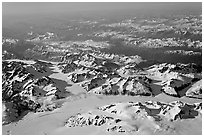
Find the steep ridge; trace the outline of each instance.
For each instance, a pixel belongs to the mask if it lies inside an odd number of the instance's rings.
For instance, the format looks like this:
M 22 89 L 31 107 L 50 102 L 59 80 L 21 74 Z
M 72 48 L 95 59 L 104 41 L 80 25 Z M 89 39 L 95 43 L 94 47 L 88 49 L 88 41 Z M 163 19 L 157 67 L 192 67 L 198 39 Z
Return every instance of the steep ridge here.
M 164 125 L 166 121 L 179 121 L 182 119 L 187 119 L 197 117 L 201 114 L 202 107 L 202 103 L 188 104 L 183 102 L 177 101 L 169 103 L 166 103 L 154 101 L 147 101 L 143 103 L 139 102 L 116 103 L 104 106 L 96 108 L 98 109 L 88 111 L 87 113 L 79 113 L 68 118 L 64 125 L 68 128 L 91 126 L 103 127 L 106 132 L 111 132 L 130 133 L 139 132 L 145 128 L 147 128 L 153 132 L 157 132 L 157 133 L 165 131 L 169 132 L 175 132 L 175 128 L 171 125 Z
M 201 79 L 202 79 L 201 70 L 201 66 L 194 64 L 179 64 L 181 63 L 175 64 L 171 64 L 163 63 L 165 64 L 154 65 L 148 68 L 147 67 L 148 76 L 149 78 L 160 81 L 160 85 L 162 86 L 162 91 L 167 94 L 172 96 L 179 97 L 185 96 L 185 94 L 188 88 L 197 81 Z
M 194 83 L 191 87 L 191 88 L 188 89 L 186 93 L 186 96 L 194 98 L 202 98 L 202 80 L 197 81 L 199 82 Z
M 54 103 L 53 105 L 53 100 L 64 98 L 70 95 L 70 93 L 60 87 L 62 85 L 58 85 L 53 81 L 55 80 L 46 75 L 50 74 L 48 66 L 49 65 L 44 62 L 40 61 L 34 61 L 29 64 L 25 62 L 11 61 L 3 61 L 2 68 L 3 73 L 2 92 L 2 100 L 5 105 L 6 108 L 7 118 L 5 118 L 5 123 L 14 121 L 20 117 L 22 113 L 26 112 L 27 111 L 41 111 L 52 110 L 57 107 Z

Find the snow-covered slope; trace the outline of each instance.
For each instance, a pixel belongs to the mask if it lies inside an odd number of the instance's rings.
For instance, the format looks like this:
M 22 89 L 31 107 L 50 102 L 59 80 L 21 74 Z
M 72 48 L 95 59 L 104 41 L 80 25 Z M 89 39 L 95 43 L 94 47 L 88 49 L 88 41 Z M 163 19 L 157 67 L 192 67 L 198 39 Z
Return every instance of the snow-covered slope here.
M 202 103 L 193 104 L 189 104 L 177 101 L 169 103 L 147 101 L 147 102 L 143 103 L 139 102 L 117 103 L 111 104 L 104 106 L 96 108 L 98 109 L 88 111 L 87 113 L 80 113 L 76 115 L 69 117 L 65 124 L 67 128 L 81 127 L 82 128 L 88 126 L 92 126 L 103 127 L 104 132 L 109 132 L 132 133 L 139 133 L 143 130 L 149 130 L 154 133 L 156 132 L 159 133 L 164 131 L 168 133 L 172 132 L 172 133 L 176 131 L 175 127 L 169 124 L 164 123 L 167 121 L 179 121 L 183 119 L 193 118 L 201 115 Z
M 26 62 L 22 62 L 20 60 L 16 61 L 3 61 L 2 68 L 3 72 L 2 85 L 2 100 L 5 105 L 5 112 L 6 116 L 4 120 L 5 124 L 6 123 L 12 122 L 19 118 L 23 112 L 28 111 L 42 111 L 47 110 L 47 109 L 51 104 L 54 109 L 57 106 L 53 105 L 53 100 L 54 100 L 67 97 L 70 94 L 66 90 L 62 88 L 60 82 L 56 83 L 55 79 L 48 77 L 51 72 L 48 66 L 51 65 L 44 62 L 39 61 L 35 61 L 28 63 L 28 61 Z M 48 109 L 52 110 L 51 108 Z

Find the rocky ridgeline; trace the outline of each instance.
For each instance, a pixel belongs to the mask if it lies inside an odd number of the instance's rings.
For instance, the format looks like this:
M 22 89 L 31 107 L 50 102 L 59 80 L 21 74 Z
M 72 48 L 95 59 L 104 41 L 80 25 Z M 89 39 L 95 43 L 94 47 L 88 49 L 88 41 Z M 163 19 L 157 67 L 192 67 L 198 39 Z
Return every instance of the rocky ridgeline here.
M 199 80 L 199 81 L 195 83 L 187 90 L 186 95 L 186 96 L 194 98 L 198 98 L 202 99 L 202 80 Z
M 17 118 L 24 112 L 28 110 L 31 111 L 36 111 L 40 108 L 42 111 L 42 107 L 47 108 L 45 106 L 49 104 L 43 104 L 46 102 L 50 102 L 51 105 L 52 101 L 53 100 L 63 98 L 67 96 L 69 94 L 65 91 L 58 90 L 60 85 L 58 85 L 52 80 L 54 79 L 42 75 L 46 74 L 47 69 L 46 68 L 46 64 L 42 65 L 44 63 L 40 61 L 37 61 L 33 64 L 29 64 L 22 62 L 10 61 L 3 61 L 2 68 L 3 73 L 2 84 L 2 101 L 4 102 L 6 109 L 6 113 L 8 113 L 8 119 L 7 117 L 8 122 L 12 122 L 13 121 Z M 14 113 L 16 114 L 11 114 Z
M 202 79 L 201 72 L 201 66 L 200 66 L 193 64 L 169 64 L 163 63 L 165 64 L 154 65 L 148 68 L 149 77 L 154 78 L 152 77 L 157 77 L 157 80 L 161 81 L 162 91 L 167 94 L 172 96 L 179 97 L 185 96 L 187 94 L 186 92 L 189 87 L 197 81 L 201 79 Z M 202 88 L 199 92 L 200 96 L 202 93 Z
M 64 73 L 69 73 L 81 68 L 85 69 L 87 68 L 88 69 L 93 70 L 104 73 L 110 73 L 114 72 L 117 73 L 125 73 L 126 70 L 129 74 L 143 70 L 137 64 L 143 61 L 140 56 L 126 56 L 122 55 L 108 54 L 98 51 L 94 51 L 89 53 L 85 52 L 71 53 L 66 53 L 66 55 L 61 58 L 61 62 L 63 62 L 59 64 L 59 66 Z
M 152 94 L 152 92 L 150 86 L 149 87 L 150 82 L 146 77 L 140 76 L 136 76 L 138 77 L 130 77 L 126 78 L 120 77 L 108 78 L 104 77 L 100 78 L 101 77 L 96 77 L 89 81 L 82 84 L 82 88 L 83 87 L 89 92 L 96 94 L 111 95 L 124 95 L 137 96 L 135 95 L 151 96 Z
M 86 113 L 80 114 L 80 113 L 76 115 L 69 117 L 65 124 L 66 127 L 69 128 L 77 127 L 94 126 L 101 127 L 101 130 L 105 130 L 108 132 L 128 132 L 128 133 L 141 131 L 144 126 L 151 128 L 155 132 L 159 132 L 163 131 L 174 132 L 174 126 L 170 125 L 163 126 L 165 121 L 173 121 L 171 122 L 177 121 L 181 119 L 195 118 L 201 114 L 202 107 L 202 103 L 188 104 L 183 102 L 177 101 L 169 103 L 165 103 L 153 101 L 148 101 L 143 103 L 140 102 L 116 103 L 100 107 L 94 110 L 92 110 Z
M 112 45 L 105 43 L 107 42 L 98 42 L 84 41 L 80 42 L 66 41 L 46 41 L 41 44 L 39 44 L 34 42 L 35 46 L 32 48 L 27 49 L 24 54 L 25 58 L 39 59 L 50 60 L 54 61 L 67 62 L 74 62 L 81 65 L 88 66 L 92 67 L 100 65 L 104 60 L 108 60 L 114 62 L 118 64 L 131 63 L 139 63 L 143 61 L 141 57 L 137 55 L 133 56 L 129 56 L 112 54 L 107 54 L 98 50 L 98 49 L 103 48 L 107 48 L 111 46 Z
M 104 59 L 95 57 L 88 53 L 80 52 L 78 53 L 68 53 L 64 56 L 61 57 L 61 61 L 60 65 L 59 65 L 62 70 L 63 73 L 68 73 L 73 71 L 77 69 L 84 68 L 95 68 L 101 66 L 105 61 Z
M 147 82 L 146 84 L 143 80 L 138 81 L 139 77 L 137 77 L 135 81 L 134 78 L 124 78 L 119 74 L 123 71 L 130 71 L 134 74 L 138 74 L 133 72 L 141 71 L 141 70 L 135 62 L 139 62 L 140 58 L 132 56 L 128 57 L 129 56 L 120 56 L 112 54 L 107 54 L 99 52 L 87 53 L 81 52 L 79 53 L 68 54 L 61 59 L 65 63 L 60 63 L 59 65 L 63 73 L 71 73 L 68 77 L 72 82 L 77 83 L 82 82 L 81 85 L 83 87 L 89 92 L 93 92 L 97 94 L 115 95 L 119 94 L 136 95 L 151 95 L 151 90 Z M 118 83 L 109 83 L 109 79 L 110 80 L 115 78 L 120 78 L 120 82 L 119 80 Z M 123 69 L 123 65 L 124 67 L 126 69 Z M 122 65 L 122 69 L 120 69 L 121 67 Z
M 182 95 L 182 90 L 183 90 L 191 84 L 191 81 L 186 81 L 175 79 L 172 79 L 168 80 L 162 83 L 162 91 L 169 95 L 177 97 L 181 97 L 185 95 L 184 92 Z
M 109 44 L 106 42 L 96 42 L 91 40 L 83 41 L 59 41 L 49 40 L 49 38 L 47 39 L 40 40 L 38 39 L 33 41 L 32 39 L 30 42 L 35 44 L 36 45 L 32 48 L 25 51 L 24 56 L 29 58 L 44 59 L 55 61 L 62 61 L 60 62 L 66 61 L 64 62 L 69 61 L 65 58 L 68 58 L 75 61 L 76 57 L 83 58 L 87 58 L 86 55 L 84 56 L 84 52 L 94 52 L 98 50 L 98 49 L 105 48 L 109 47 Z M 39 41 L 42 44 L 38 44 Z M 87 55 L 90 56 L 88 53 Z
M 87 54 L 80 58 L 73 56 L 69 57 L 67 56 L 66 60 L 73 59 L 69 61 L 72 63 L 67 63 L 65 66 L 61 65 L 62 71 L 63 72 L 70 72 L 70 75 L 68 75 L 68 79 L 75 83 L 78 83 L 88 91 L 86 92 L 92 92 L 96 94 L 113 95 L 120 95 L 118 94 L 127 95 L 133 95 L 131 96 L 140 95 L 152 95 L 151 89 L 149 85 L 151 81 L 151 80 L 146 77 L 141 75 L 132 77 L 122 77 L 120 74 L 121 70 L 119 65 L 118 65 L 114 62 L 104 61 L 100 63 L 100 66 L 91 67 L 78 63 L 78 68 L 80 68 L 81 69 L 77 69 L 76 61 L 80 62 L 84 61 L 85 57 L 89 62 L 88 58 L 89 59 L 93 60 L 97 58 L 90 55 L 89 57 Z M 137 69 L 141 71 L 141 69 L 134 65 L 130 63 L 128 63 L 126 69 L 134 71 Z M 78 54 L 73 54 L 76 55 Z
M 76 64 L 72 62 L 67 63 L 69 62 L 66 63 L 59 63 L 58 66 L 62 71 L 64 73 L 69 73 L 74 71 L 80 67 Z
M 151 75 L 157 76 L 162 75 L 160 76 L 165 75 L 166 75 L 167 78 L 169 73 L 169 78 L 172 74 L 172 76 L 175 75 L 181 75 L 189 77 L 195 78 L 199 75 L 196 74 L 200 74 L 202 71 L 202 66 L 194 64 L 195 63 L 183 64 L 180 63 L 174 64 L 162 63 L 164 64 L 153 65 L 151 66 L 147 69 L 149 73 L 151 72 L 150 76 Z
M 120 95 L 118 94 L 127 95 L 133 95 L 131 96 L 140 95 L 152 95 L 150 84 L 151 79 L 155 79 L 161 81 L 162 91 L 167 94 L 172 96 L 179 97 L 185 96 L 186 89 L 195 82 L 201 79 L 201 66 L 192 63 L 190 64 L 169 64 L 165 63 L 157 65 L 154 65 L 146 69 L 147 73 L 148 73 L 147 78 L 141 74 L 146 71 L 135 63 L 130 60 L 135 59 L 134 57 L 124 57 L 122 58 L 118 56 L 103 54 L 105 55 L 93 53 L 92 54 L 81 52 L 83 53 L 79 53 L 69 54 L 63 58 L 63 62 L 61 66 L 62 72 L 67 73 L 72 73 L 67 77 L 75 83 L 78 83 L 87 90 L 87 92 L 98 94 L 109 95 Z M 113 78 L 118 82 L 111 82 Z M 139 80 L 141 77 L 144 81 Z M 116 56 L 118 58 L 116 61 Z
M 144 72 L 144 69 L 139 66 L 138 64 L 134 63 L 130 64 L 128 64 L 124 66 L 123 66 L 119 69 L 117 71 L 119 74 L 124 75 L 130 76 L 133 75 L 141 73 L 139 72 Z
M 133 63 L 139 63 L 143 61 L 141 57 L 137 55 L 133 56 L 118 55 L 114 54 L 108 54 L 103 52 L 97 51 L 92 51 L 88 52 L 80 51 L 81 52 L 71 53 L 66 53 L 66 55 L 62 57 L 61 61 L 64 62 L 74 62 L 74 61 L 78 63 L 83 65 L 83 62 L 86 62 L 87 64 L 91 64 L 91 66 L 97 66 L 103 64 L 105 63 L 103 62 L 111 62 L 117 64 L 123 65 Z
M 94 71 L 90 71 L 86 72 L 85 70 L 85 72 L 73 73 L 68 76 L 68 77 L 72 82 L 77 83 L 90 79 L 94 77 L 94 76 L 98 73 Z
M 43 73 L 43 72 L 47 72 L 49 70 L 47 68 L 53 64 L 48 62 L 38 60 L 34 60 L 35 62 L 33 65 L 36 71 Z
M 178 63 L 174 65 L 170 65 L 173 67 L 170 67 L 170 71 L 173 71 L 184 74 L 195 73 L 201 73 L 202 69 L 202 66 L 201 65 L 197 65 L 193 63 L 185 64 Z
M 84 126 L 92 125 L 99 126 L 100 126 L 107 122 L 109 120 L 114 118 L 110 117 L 109 117 L 101 115 L 95 115 L 90 112 L 89 112 L 85 114 L 78 114 L 75 116 L 71 116 L 66 123 L 67 123 L 66 126 L 69 127 Z
M 53 39 L 53 38 L 57 37 L 54 33 L 50 32 L 46 32 L 45 34 L 38 34 L 30 33 L 29 37 L 31 37 L 26 40 L 26 41 L 31 42 L 41 42 L 47 40 Z
M 139 63 L 143 61 L 143 60 L 140 56 L 136 55 L 132 56 L 119 55 L 115 54 L 110 54 L 98 51 L 96 52 L 89 53 L 92 55 L 92 56 L 108 60 L 112 60 L 111 61 L 116 63 L 119 64 L 124 65 L 130 63 Z

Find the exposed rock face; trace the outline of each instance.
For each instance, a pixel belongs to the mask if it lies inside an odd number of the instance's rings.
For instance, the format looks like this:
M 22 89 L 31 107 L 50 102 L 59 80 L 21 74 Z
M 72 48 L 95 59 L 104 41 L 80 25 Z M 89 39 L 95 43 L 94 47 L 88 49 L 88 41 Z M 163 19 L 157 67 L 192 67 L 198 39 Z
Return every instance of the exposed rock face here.
M 99 66 L 103 67 L 104 70 L 109 71 L 113 71 L 115 69 L 119 68 L 119 65 L 116 63 L 112 61 L 104 55 L 102 56 L 100 56 L 100 53 L 90 53 L 81 52 L 77 53 L 73 53 L 75 54 L 66 53 L 68 54 L 62 57 L 62 62 L 72 62 L 78 65 L 85 67 L 93 68 L 94 67 L 99 67 Z
M 154 65 L 150 67 L 149 66 L 149 71 L 153 72 L 154 73 L 160 73 L 158 72 L 165 74 L 165 73 L 169 73 L 174 72 L 174 73 L 178 72 L 176 73 L 181 74 L 198 73 L 201 73 L 202 69 L 203 68 L 199 65 L 193 64 L 195 63 L 183 64 L 179 63 L 175 64 L 171 64 L 163 63 L 164 64 Z
M 175 65 L 171 64 L 169 64 L 163 63 L 165 64 L 153 65 L 153 66 L 149 68 L 148 72 L 150 77 L 156 77 L 157 79 L 157 80 L 161 81 L 162 91 L 167 94 L 173 96 L 177 97 L 181 97 L 186 95 L 185 92 L 189 86 L 200 79 L 201 79 L 201 67 L 192 63 L 190 64 L 179 64 L 179 63 Z
M 75 71 L 78 67 L 75 63 L 71 62 L 72 63 L 68 63 L 66 64 L 61 66 L 63 74 L 64 73 L 69 73 Z
M 90 112 L 89 113 L 83 114 L 78 114 L 75 116 L 70 117 L 66 123 L 66 127 L 84 126 L 88 126 L 92 125 L 96 126 L 100 126 L 107 122 L 108 120 L 113 119 L 113 118 L 101 115 L 95 115 Z
M 64 56 L 63 55 L 61 61 L 64 62 L 74 62 L 83 66 L 88 67 L 104 66 L 106 69 L 111 70 L 117 69 L 121 66 L 119 65 L 125 65 L 133 63 L 139 63 L 143 61 L 141 57 L 136 55 L 134 56 L 126 56 L 122 55 L 108 54 L 98 51 L 93 50 L 92 52 L 85 52 L 81 51 L 73 53 L 71 53 L 67 52 Z
M 68 63 L 66 62 L 72 62 L 78 65 L 80 65 L 86 67 L 92 67 L 97 66 L 102 64 L 103 60 L 104 59 L 98 58 L 94 56 L 89 53 L 80 52 L 78 53 L 68 53 L 64 56 L 62 58 L 62 62 Z
M 63 57 L 62 55 L 61 62 L 73 62 L 79 59 L 80 55 L 80 53 L 72 53 L 74 54 L 67 52 L 69 53 L 66 53 Z
M 75 83 L 81 82 L 85 80 L 87 80 L 95 76 L 93 75 L 96 73 L 93 72 L 92 74 L 89 70 L 88 72 L 77 73 L 73 73 L 68 76 L 69 79 Z
M 44 62 L 39 60 L 35 60 L 35 62 L 32 66 L 34 67 L 35 71 L 37 71 L 41 73 L 47 72 L 47 67 L 51 65 L 50 63 Z
M 95 110 L 93 110 L 83 114 L 78 114 L 74 116 L 71 116 L 66 122 L 65 126 L 69 128 L 70 128 L 78 126 L 84 127 L 82 126 L 105 126 L 105 130 L 108 132 L 136 132 L 143 129 L 139 129 L 142 128 L 141 124 L 150 128 L 155 131 L 167 130 L 171 130 L 168 132 L 173 132 L 174 127 L 171 127 L 171 125 L 166 126 L 162 126 L 162 122 L 165 120 L 173 121 L 181 119 L 193 118 L 199 115 L 200 111 L 200 107 L 201 103 L 191 105 L 183 102 L 178 102 L 178 101 L 167 104 L 167 103 L 147 101 L 147 102 L 143 103 L 139 102 L 133 103 L 134 102 L 122 103 L 117 103 L 99 107 Z M 149 124 L 144 124 L 147 123 Z
M 8 38 L 3 38 L 2 43 L 2 48 L 8 51 L 3 51 L 3 60 L 8 60 L 2 62 L 2 94 L 3 110 L 6 116 L 3 122 L 9 122 L 14 121 L 30 111 L 36 112 L 43 111 L 51 111 L 55 109 L 65 101 L 68 101 L 64 107 L 73 105 L 73 112 L 78 111 L 82 112 L 68 118 L 65 126 L 68 128 L 90 126 L 109 132 L 134 132 L 147 133 L 146 129 L 155 132 L 163 130 L 166 135 L 169 132 L 183 133 L 183 129 L 190 132 L 188 124 L 192 122 L 192 127 L 196 121 L 200 125 L 202 109 L 202 103 L 187 104 L 179 101 L 167 103 L 152 101 L 143 102 L 148 99 L 157 100 L 163 100 L 167 97 L 166 101 L 172 100 L 188 100 L 186 98 L 172 98 L 162 94 L 164 93 L 177 97 L 182 97 L 184 96 L 196 98 L 187 101 L 194 102 L 202 98 L 202 65 L 200 66 L 192 63 L 188 64 L 170 64 L 164 63 L 147 68 L 139 67 L 156 63 L 158 58 L 161 57 L 160 53 L 165 54 L 176 54 L 187 55 L 178 60 L 184 62 L 188 61 L 186 57 L 191 55 L 193 62 L 201 62 L 195 58 L 200 59 L 202 46 L 202 14 L 198 17 L 193 15 L 178 16 L 172 18 L 152 17 L 146 19 L 142 17 L 122 20 L 117 23 L 112 23 L 104 18 L 97 21 L 86 21 L 83 19 L 70 20 L 64 25 L 64 21 L 58 25 L 54 22 L 55 26 L 49 23 L 47 27 L 43 29 L 52 29 L 56 31 L 61 35 L 66 31 L 79 33 L 71 36 L 73 39 L 82 39 L 79 41 L 61 41 L 68 36 L 58 36 L 53 33 L 49 32 L 42 34 L 28 33 L 27 40 Z M 14 134 L 18 132 L 18 129 L 31 124 L 33 119 L 32 114 L 21 122 L 10 125 L 17 127 L 12 129 L 5 128 L 5 132 Z M 60 110 L 49 114 L 55 114 L 47 116 L 48 112 L 38 116 L 45 116 L 46 120 L 50 120 L 54 117 L 62 116 L 59 120 L 63 119 L 62 112 L 67 110 L 63 108 Z M 34 60 L 30 65 L 25 59 L 20 62 L 9 60 L 14 58 L 35 59 L 39 59 L 57 61 L 50 64 L 39 60 Z M 144 50 L 148 55 L 144 58 L 150 58 L 153 54 L 153 61 L 149 60 L 144 61 L 139 55 L 130 56 L 126 56 L 128 54 L 134 54 L 134 50 L 138 50 L 134 46 L 141 48 L 136 53 L 143 55 Z M 130 100 L 138 99 L 142 102 L 115 103 L 107 105 L 107 102 Z M 54 128 L 49 127 L 36 133 L 48 134 L 57 132 L 61 130 L 47 131 Z M 86 113 L 83 111 L 90 107 L 96 107 L 94 103 L 103 104 L 106 106 L 99 107 Z M 56 99 L 66 98 L 69 94 L 67 85 L 71 85 L 70 90 L 72 90 L 74 95 L 68 99 L 58 100 Z M 133 46 L 129 48 L 121 47 L 115 50 L 118 54 L 109 54 L 115 49 L 114 45 Z M 166 62 L 174 62 L 178 55 L 172 55 L 172 58 Z M 30 30 L 38 31 L 39 26 L 30 26 Z M 93 34 L 97 37 L 102 37 L 95 39 L 91 31 L 97 31 L 103 29 L 102 31 Z M 5 33 L 11 33 L 11 28 L 5 28 Z M 153 96 L 157 97 L 126 97 L 129 96 Z M 89 40 L 81 40 L 89 37 L 97 41 Z M 110 95 L 109 97 L 94 95 L 92 94 Z M 179 49 L 192 49 L 192 51 L 178 50 Z M 187 124 L 183 127 L 179 127 L 179 124 Z M 196 134 L 200 132 L 194 126 Z M 20 33 L 14 37 L 22 37 Z M 82 86 L 86 91 L 82 90 L 78 85 Z M 168 56 L 160 60 L 167 60 Z M 61 34 L 61 28 L 65 28 Z M 68 77 L 73 83 L 66 79 Z M 121 55 L 123 51 L 126 55 Z M 189 119 L 187 123 L 184 119 Z M 159 52 L 154 50 L 158 48 Z M 64 83 L 60 83 L 62 79 Z M 33 123 L 37 123 L 34 119 Z
M 141 70 L 135 62 L 139 62 L 140 58 L 136 56 L 120 56 L 112 54 L 112 55 L 105 54 L 95 52 L 91 53 L 78 52 L 80 53 L 68 54 L 62 58 L 64 62 L 72 62 L 68 64 L 70 65 L 64 66 L 68 68 L 68 70 L 66 69 L 68 73 L 75 71 L 69 75 L 68 78 L 75 83 L 83 82 L 81 84 L 82 88 L 83 87 L 89 92 L 93 92 L 97 94 L 116 95 L 121 94 L 126 95 L 124 94 L 131 95 L 152 95 L 151 90 L 149 86 L 149 81 L 145 81 L 148 79 L 142 79 L 145 77 L 139 77 L 137 76 L 133 78 L 126 78 L 120 75 L 120 70 L 119 70 L 121 66 L 127 65 L 126 69 L 132 69 L 132 73 L 137 74 L 137 69 Z M 113 83 L 108 83 L 113 79 L 118 79 L 116 78 L 121 78 L 121 80 L 117 82 Z M 78 64 L 78 69 L 76 69 L 76 64 Z M 79 67 L 80 65 L 80 71 L 79 69 L 78 71 Z M 89 64 L 86 63 L 88 62 Z M 135 78 L 136 80 L 133 79 Z
M 99 73 L 89 81 L 82 84 L 81 86 L 84 87 L 87 91 L 91 91 L 90 90 L 100 86 L 106 82 L 107 76 L 108 75 L 104 75 L 100 73 Z
M 169 70 L 184 74 L 191 73 L 201 73 L 202 69 L 202 66 L 194 64 L 194 63 L 185 64 L 177 63 L 177 64 Z
M 80 86 L 84 87 L 88 92 L 91 92 L 96 94 L 111 95 L 117 95 L 121 94 L 122 95 L 129 95 L 133 96 L 140 95 L 146 95 L 148 96 L 152 95 L 151 89 L 149 85 L 150 83 L 149 79 L 145 77 L 141 76 L 131 77 L 126 78 L 120 77 L 115 77 L 111 78 L 103 76 L 104 77 L 96 77 L 85 83 Z
M 54 81 L 53 83 L 52 79 L 46 76 L 35 80 L 31 82 L 32 81 L 28 81 L 24 86 L 24 89 L 30 92 L 30 94 L 31 92 L 33 96 L 42 97 L 48 96 L 50 95 L 54 95 L 59 92 L 60 92 L 58 88 L 56 87 Z
M 202 80 L 199 81 L 192 85 L 190 89 L 187 90 L 186 95 L 186 96 L 196 98 L 202 98 Z
M 11 98 L 16 94 L 21 92 L 22 91 L 22 87 L 25 81 L 32 78 L 33 76 L 33 75 L 26 71 L 27 70 L 23 67 L 24 63 L 12 62 L 11 63 L 7 62 L 3 62 L 2 67 L 3 74 L 2 89 L 2 96 L 4 101 L 4 99 L 6 100 Z
M 17 113 L 16 117 L 20 116 L 23 112 L 28 110 L 31 111 L 35 111 L 40 108 L 44 104 L 44 100 L 46 100 L 51 103 L 52 98 L 53 99 L 57 99 L 66 97 L 68 95 L 67 91 L 63 91 L 59 90 L 58 86 L 52 79 L 47 76 L 43 76 L 43 74 L 46 70 L 46 64 L 42 65 L 41 66 L 42 62 L 36 62 L 33 64 L 27 64 L 22 62 L 18 62 L 12 61 L 11 62 L 3 61 L 2 68 L 3 72 L 2 91 L 2 100 L 5 104 L 7 113 L 13 113 L 13 112 Z M 35 68 L 31 70 L 31 68 Z M 39 74 L 40 72 L 41 76 Z M 11 116 L 14 114 L 10 115 Z
M 196 104 L 191 105 L 186 103 L 184 103 L 180 101 L 176 101 L 174 102 L 169 103 L 169 105 L 168 105 L 162 109 L 161 114 L 165 116 L 168 120 L 173 121 L 178 119 L 195 118 L 195 116 L 198 116 L 199 111 L 199 107 L 197 107 L 203 103 L 199 103 L 199 105 L 195 103 Z
M 136 64 L 129 64 L 127 65 L 126 65 L 122 67 L 118 70 L 116 71 L 120 74 L 129 75 L 139 74 L 138 73 L 144 70 L 141 68 Z
M 176 97 L 180 97 L 182 96 L 180 92 L 185 88 L 189 86 L 191 83 L 191 82 L 179 80 L 177 79 L 171 79 L 163 83 L 162 84 L 162 89 L 166 94 L 171 95 Z
M 95 67 L 100 65 L 105 61 L 102 59 L 92 55 L 89 53 L 81 53 L 80 60 L 77 62 L 81 65 L 87 67 Z

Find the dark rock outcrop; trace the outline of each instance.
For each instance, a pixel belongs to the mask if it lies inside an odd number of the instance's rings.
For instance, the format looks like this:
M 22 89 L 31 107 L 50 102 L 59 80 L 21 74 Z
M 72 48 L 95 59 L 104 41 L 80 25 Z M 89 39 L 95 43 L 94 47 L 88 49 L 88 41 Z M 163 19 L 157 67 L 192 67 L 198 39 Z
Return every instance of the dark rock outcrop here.
M 198 116 L 201 112 L 200 112 L 202 108 L 198 107 L 202 105 L 201 103 L 193 104 L 188 104 L 183 102 L 177 101 L 169 103 L 158 102 L 154 101 L 149 101 L 142 103 L 140 102 L 116 103 L 100 107 L 92 111 L 86 113 L 80 114 L 80 113 L 74 116 L 69 117 L 65 124 L 66 127 L 69 128 L 80 126 L 80 127 L 89 126 L 103 126 L 107 132 L 136 132 L 140 130 L 140 128 L 144 128 L 146 126 L 154 130 L 170 130 L 170 132 L 174 131 L 174 127 L 171 125 L 162 126 L 159 121 L 165 120 L 174 122 L 181 119 L 185 119 L 194 118 Z
M 37 62 L 33 64 L 28 64 L 21 62 L 17 62 L 13 61 L 9 62 L 7 61 L 3 61 L 2 66 L 3 75 L 2 88 L 2 100 L 6 107 L 6 112 L 8 117 L 9 115 L 7 114 L 14 113 L 15 111 L 16 120 L 22 114 L 27 111 L 34 111 L 34 112 L 41 108 L 42 105 L 43 107 L 43 100 L 44 100 L 48 99 L 52 104 L 51 98 L 53 99 L 57 99 L 64 98 L 68 96 L 68 92 L 64 90 L 59 90 L 59 85 L 56 84 L 50 77 L 46 76 L 40 76 L 39 73 L 43 73 L 47 70 L 43 68 L 46 68 L 45 64 L 41 65 L 43 63 Z M 15 118 L 12 116 L 13 114 L 9 116 L 11 116 L 13 120 L 9 118 L 7 118 L 8 122 L 12 122 Z M 34 69 L 30 70 L 32 69 L 29 68 L 36 68 Z M 43 97 L 48 97 L 46 98 Z
M 186 95 L 187 97 L 198 98 L 202 99 L 202 80 L 197 81 L 199 82 L 194 83 L 191 87 L 191 88 L 188 89 L 186 93 Z

